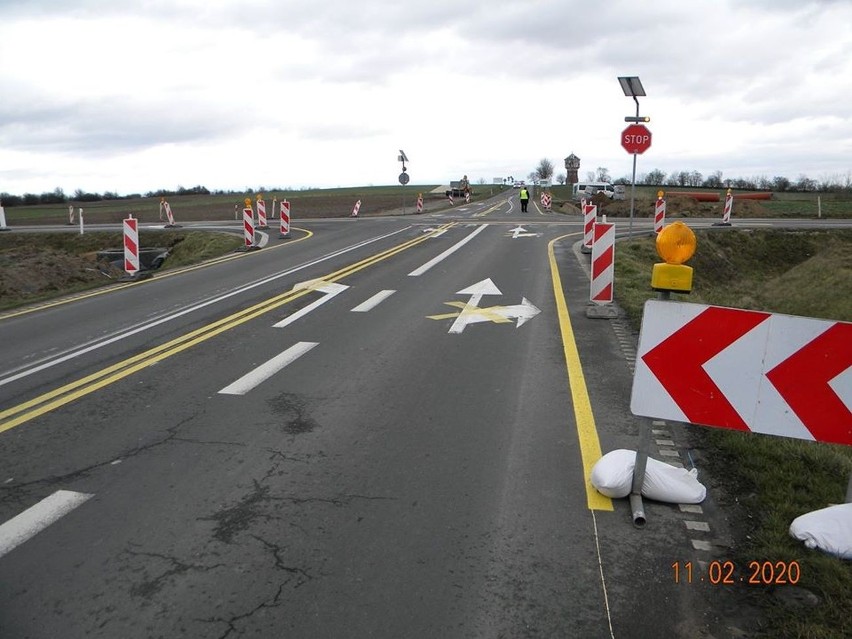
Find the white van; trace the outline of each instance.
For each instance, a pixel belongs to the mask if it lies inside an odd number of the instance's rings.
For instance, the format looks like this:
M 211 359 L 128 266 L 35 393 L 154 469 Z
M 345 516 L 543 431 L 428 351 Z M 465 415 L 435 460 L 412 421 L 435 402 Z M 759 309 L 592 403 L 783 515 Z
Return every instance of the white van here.
M 598 193 L 602 193 L 608 198 L 613 199 L 615 195 L 615 188 L 613 184 L 600 182 L 581 182 L 573 185 L 573 199 L 578 200 L 584 197 L 590 197 Z

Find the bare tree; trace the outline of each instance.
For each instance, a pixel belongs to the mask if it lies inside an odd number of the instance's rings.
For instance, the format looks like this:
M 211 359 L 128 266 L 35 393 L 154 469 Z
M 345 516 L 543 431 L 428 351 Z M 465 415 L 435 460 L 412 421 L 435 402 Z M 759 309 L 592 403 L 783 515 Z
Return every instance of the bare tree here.
M 546 180 L 550 180 L 552 178 L 554 171 L 554 164 L 550 160 L 546 158 L 542 158 L 539 163 L 535 171 L 535 175 L 536 175 L 538 179 Z
M 560 173 L 556 176 L 556 180 L 558 184 L 563 185 L 565 184 L 567 177 L 565 173 Z
M 597 181 L 602 182 L 611 182 L 611 177 L 609 172 L 606 167 L 597 167 L 596 171 Z

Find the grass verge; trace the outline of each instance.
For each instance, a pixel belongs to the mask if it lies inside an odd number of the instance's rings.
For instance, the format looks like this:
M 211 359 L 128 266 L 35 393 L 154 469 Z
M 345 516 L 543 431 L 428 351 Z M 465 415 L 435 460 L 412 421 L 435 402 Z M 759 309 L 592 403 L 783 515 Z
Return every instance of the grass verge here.
M 753 598 L 766 608 L 764 636 L 822 639 L 852 636 L 852 564 L 808 548 L 788 535 L 789 525 L 796 516 L 843 501 L 852 466 L 852 448 L 708 428 L 687 427 L 705 454 L 711 476 L 719 483 L 720 497 L 737 539 L 729 557 L 742 567 L 750 561 L 798 561 L 801 567 L 800 586 L 817 595 L 820 603 L 804 608 L 790 604 L 779 586 Z M 694 289 L 691 295 L 672 295 L 673 299 L 852 322 L 852 230 L 794 231 L 716 229 L 698 232 L 698 249 L 690 264 L 694 269 Z M 635 329 L 640 328 L 643 302 L 656 296 L 650 288 L 651 267 L 658 260 L 653 238 L 645 237 L 618 244 L 615 265 L 616 296 Z

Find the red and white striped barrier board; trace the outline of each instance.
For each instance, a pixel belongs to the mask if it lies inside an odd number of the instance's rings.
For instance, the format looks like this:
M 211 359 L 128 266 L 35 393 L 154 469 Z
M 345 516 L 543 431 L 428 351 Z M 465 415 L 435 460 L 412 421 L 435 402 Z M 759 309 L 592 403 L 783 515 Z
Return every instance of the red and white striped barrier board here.
M 454 204 L 452 193 L 451 192 L 448 196 L 448 199 L 451 206 L 455 205 Z
M 465 192 L 465 202 L 469 204 L 470 202 L 471 197 L 469 192 Z
M 423 200 L 422 193 L 418 195 L 416 207 L 416 211 L 417 213 L 421 213 L 423 209 Z
M 732 211 L 733 197 L 730 191 L 726 195 L 724 206 L 722 224 L 730 224 L 731 213 Z
M 73 225 L 75 220 L 74 212 L 74 208 L 73 205 L 69 205 L 69 224 Z
M 594 230 L 597 213 L 597 206 L 593 204 L 587 204 L 583 206 L 584 218 L 584 233 L 583 246 L 591 249 L 594 241 Z
M 355 205 L 352 212 L 351 217 L 358 217 L 360 208 L 361 206 L 361 200 L 359 199 L 355 204 Z
M 138 220 L 133 218 L 131 214 L 128 218 L 123 220 L 124 265 L 124 269 L 128 275 L 135 275 L 140 269 L 139 250 L 138 227 Z
M 657 235 L 661 232 L 665 224 L 666 202 L 662 196 L 659 196 L 655 203 L 654 224 L 654 231 Z
M 286 199 L 281 201 L 280 206 L 280 237 L 290 237 L 290 211 L 291 205 Z
M 543 193 L 541 197 L 541 204 L 546 210 L 550 210 L 552 205 L 552 196 L 548 193 Z
M 175 226 L 175 223 L 173 213 L 168 202 L 166 200 L 163 204 L 167 217 L 168 222 L 168 226 Z
M 852 445 L 852 323 L 817 319 L 687 303 L 651 300 L 645 305 L 630 407 L 634 414 L 709 426 L 807 440 Z
M 258 195 L 257 200 L 258 228 L 261 229 L 267 229 L 268 227 L 265 201 Z
M 254 245 L 254 220 L 253 211 L 249 200 L 243 210 L 244 232 L 245 246 L 250 247 Z
M 591 256 L 591 278 L 590 297 L 591 301 L 600 304 L 612 303 L 613 299 L 614 264 L 615 234 L 615 227 L 614 223 L 598 222 L 594 224 L 594 238 Z

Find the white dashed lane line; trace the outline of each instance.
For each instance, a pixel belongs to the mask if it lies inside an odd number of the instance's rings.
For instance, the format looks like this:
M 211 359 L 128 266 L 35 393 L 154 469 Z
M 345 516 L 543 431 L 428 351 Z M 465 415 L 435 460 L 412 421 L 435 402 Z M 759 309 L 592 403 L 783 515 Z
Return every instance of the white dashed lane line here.
M 27 541 L 56 521 L 90 499 L 94 495 L 64 490 L 59 490 L 0 526 L 0 557 Z

